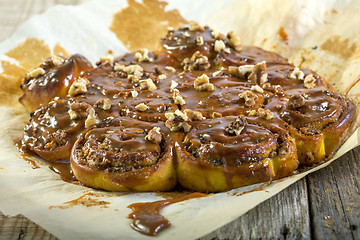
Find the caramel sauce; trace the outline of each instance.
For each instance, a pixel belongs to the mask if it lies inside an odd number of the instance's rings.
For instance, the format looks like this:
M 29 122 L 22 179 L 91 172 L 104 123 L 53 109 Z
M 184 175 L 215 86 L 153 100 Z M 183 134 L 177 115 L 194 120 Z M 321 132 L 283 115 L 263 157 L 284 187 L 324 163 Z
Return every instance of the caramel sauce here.
M 70 162 L 66 161 L 64 162 L 58 162 L 50 163 L 50 164 L 49 168 L 56 173 L 60 175 L 61 179 L 66 182 L 72 183 L 77 180 L 76 179 L 71 169 Z
M 35 161 L 30 158 L 31 156 L 32 155 L 26 153 L 22 153 L 19 155 L 17 156 L 24 160 L 30 165 L 31 165 L 33 169 L 37 169 L 40 168 L 36 163 Z
M 280 27 L 278 31 L 278 33 L 282 39 L 284 41 L 290 40 L 289 39 L 288 34 L 285 32 L 283 27 Z
M 58 208 L 62 209 L 66 209 L 77 205 L 81 205 L 86 207 L 90 207 L 99 206 L 103 208 L 107 208 L 108 207 L 107 205 L 111 203 L 109 202 L 100 200 L 92 198 L 90 197 L 94 195 L 93 193 L 86 193 L 81 196 L 80 197 L 70 201 L 64 202 L 64 205 L 56 206 L 50 206 L 49 209 Z
M 246 191 L 239 193 L 228 193 L 229 196 L 241 196 L 248 193 L 259 191 L 263 191 L 266 190 L 262 187 L 257 187 L 257 188 L 247 191 Z
M 195 192 L 178 198 L 156 201 L 154 202 L 134 203 L 127 207 L 132 209 L 132 213 L 130 213 L 128 217 L 133 220 L 131 225 L 133 229 L 143 234 L 151 236 L 156 236 L 162 231 L 171 226 L 171 224 L 165 217 L 160 214 L 160 211 L 165 207 L 172 204 L 184 201 L 195 198 L 199 198 L 208 196 L 207 194 L 199 193 Z

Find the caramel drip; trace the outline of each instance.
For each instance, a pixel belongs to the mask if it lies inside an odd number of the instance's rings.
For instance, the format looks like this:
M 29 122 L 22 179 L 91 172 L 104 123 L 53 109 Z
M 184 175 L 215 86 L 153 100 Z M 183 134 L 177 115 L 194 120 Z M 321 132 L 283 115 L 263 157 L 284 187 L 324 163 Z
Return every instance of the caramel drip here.
M 206 194 L 195 192 L 188 195 L 183 196 L 179 198 L 163 200 L 153 202 L 135 203 L 127 207 L 132 209 L 132 213 L 129 214 L 128 218 L 133 219 L 131 226 L 133 229 L 143 234 L 151 236 L 156 236 L 162 231 L 171 226 L 171 224 L 165 217 L 160 214 L 160 212 L 163 208 L 172 204 L 184 201 L 195 198 L 199 198 L 209 196 Z

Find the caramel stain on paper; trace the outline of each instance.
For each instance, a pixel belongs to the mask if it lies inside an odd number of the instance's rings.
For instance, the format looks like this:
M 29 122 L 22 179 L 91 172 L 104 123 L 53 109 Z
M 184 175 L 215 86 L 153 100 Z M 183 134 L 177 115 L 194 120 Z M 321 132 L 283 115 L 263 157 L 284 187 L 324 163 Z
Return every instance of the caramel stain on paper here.
M 5 106 L 16 106 L 18 103 L 18 99 L 21 95 L 22 91 L 21 92 L 20 85 L 22 80 L 24 76 L 29 70 L 38 66 L 46 59 L 51 56 L 51 50 L 47 44 L 42 40 L 34 38 L 28 38 L 23 42 L 13 49 L 12 49 L 4 54 L 17 62 L 18 63 L 14 63 L 9 61 L 1 60 L 0 65 L 2 72 L 0 72 L 0 105 Z M 65 56 L 69 55 L 64 48 L 57 44 L 56 44 L 53 50 L 54 54 L 59 54 Z
M 165 11 L 165 8 L 169 3 L 157 0 L 143 0 L 143 3 L 140 3 L 135 0 L 128 0 L 128 7 L 123 9 L 115 14 L 113 17 L 113 21 L 110 27 L 110 29 L 117 37 L 129 50 L 134 51 L 138 50 L 140 48 L 147 48 L 153 50 L 155 50 L 159 43 L 158 39 L 165 36 L 168 27 L 172 27 L 177 28 L 187 23 L 187 22 L 180 14 L 178 10 L 173 10 Z
M 333 36 L 325 41 L 321 46 L 321 50 L 322 49 L 345 59 L 353 57 L 355 55 L 359 55 L 360 51 L 359 47 L 354 43 L 350 44 L 349 39 L 347 38 L 343 40 L 341 40 L 340 36 Z
M 19 156 L 18 154 L 17 156 L 22 159 L 26 161 L 28 164 L 32 166 L 32 169 L 37 169 L 41 167 L 37 165 L 35 161 L 31 159 L 29 155 L 25 153 L 23 153 Z
M 280 27 L 278 31 L 278 33 L 282 40 L 285 41 L 289 40 L 288 34 L 285 32 L 283 27 Z
M 87 193 L 75 199 L 67 202 L 64 202 L 64 205 L 56 206 L 50 206 L 49 209 L 55 208 L 66 209 L 77 205 L 81 205 L 86 207 L 90 207 L 99 206 L 102 208 L 108 208 L 108 204 L 110 204 L 110 202 L 100 200 L 89 197 L 93 195 L 92 193 Z

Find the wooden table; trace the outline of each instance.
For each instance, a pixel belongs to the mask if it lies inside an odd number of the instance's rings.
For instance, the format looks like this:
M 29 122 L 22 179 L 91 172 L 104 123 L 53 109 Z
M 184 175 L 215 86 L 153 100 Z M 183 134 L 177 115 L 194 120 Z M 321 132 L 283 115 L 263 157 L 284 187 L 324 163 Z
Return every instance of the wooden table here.
M 201 240 L 220 239 L 360 239 L 360 148 L 359 147 L 345 155 L 324 169 L 318 171 L 299 181 L 232 222 L 199 239 Z M 0 42 L 12 34 L 18 25 L 31 16 L 41 13 L 51 6 L 58 4 L 79 4 L 83 0 L 0 0 Z M 22 215 L 12 217 L 4 216 L 0 211 L 0 239 L 55 239 L 57 238 Z

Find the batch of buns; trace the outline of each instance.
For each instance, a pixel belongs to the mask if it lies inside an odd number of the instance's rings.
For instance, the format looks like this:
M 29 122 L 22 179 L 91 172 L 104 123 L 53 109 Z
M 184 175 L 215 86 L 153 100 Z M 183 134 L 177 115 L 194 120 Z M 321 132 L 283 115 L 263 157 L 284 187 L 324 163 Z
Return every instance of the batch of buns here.
M 50 162 L 69 162 L 76 179 L 86 186 L 111 191 L 169 191 L 178 184 L 192 191 L 213 192 L 224 191 L 246 185 L 278 179 L 294 174 L 301 167 L 313 166 L 327 160 L 344 140 L 355 119 L 356 109 L 352 102 L 339 94 L 321 77 L 311 70 L 295 67 L 278 54 L 255 47 L 242 46 L 240 39 L 233 31 L 225 35 L 193 23 L 177 30 L 169 29 L 158 50 L 151 52 L 145 49 L 116 58 L 110 56 L 101 58 L 94 68 L 84 56 L 76 55 L 69 57 L 53 56 L 25 76 L 21 87 L 24 93 L 19 101 L 32 113 L 21 138 L 21 150 L 38 155 Z

